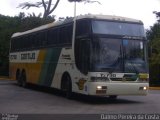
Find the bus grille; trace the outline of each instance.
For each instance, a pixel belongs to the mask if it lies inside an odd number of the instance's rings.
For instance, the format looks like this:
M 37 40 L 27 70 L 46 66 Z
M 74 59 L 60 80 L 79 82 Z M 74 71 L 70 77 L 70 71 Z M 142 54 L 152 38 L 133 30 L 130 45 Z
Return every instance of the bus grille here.
M 109 78 L 113 81 L 136 81 L 138 77 L 136 74 L 126 74 L 122 77 L 124 78 Z

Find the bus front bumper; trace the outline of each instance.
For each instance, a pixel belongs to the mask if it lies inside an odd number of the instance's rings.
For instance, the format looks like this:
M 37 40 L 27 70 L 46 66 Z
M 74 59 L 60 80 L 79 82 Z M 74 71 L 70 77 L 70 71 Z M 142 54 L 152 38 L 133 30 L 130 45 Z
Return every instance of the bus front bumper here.
M 104 96 L 113 95 L 147 95 L 149 87 L 149 83 L 126 83 L 121 82 L 117 83 L 113 82 L 89 82 L 88 85 L 88 95 Z

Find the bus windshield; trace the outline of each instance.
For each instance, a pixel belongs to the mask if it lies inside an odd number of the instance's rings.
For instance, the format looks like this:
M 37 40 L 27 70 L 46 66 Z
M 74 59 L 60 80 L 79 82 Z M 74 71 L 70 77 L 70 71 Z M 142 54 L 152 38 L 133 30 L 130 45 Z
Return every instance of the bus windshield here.
M 145 41 L 131 40 L 122 40 L 123 52 L 123 57 L 125 64 L 124 63 L 125 72 L 132 72 L 134 71 L 138 73 L 141 72 L 147 72 L 146 60 L 145 51 Z
M 143 24 L 132 23 L 122 22 L 117 22 L 105 21 L 99 20 L 96 20 L 92 21 L 92 27 L 93 33 L 98 34 L 104 34 L 119 35 L 137 36 L 140 37 L 138 36 L 142 37 L 145 37 L 145 32 L 143 26 Z
M 91 54 L 92 52 L 91 60 L 92 65 L 91 66 L 92 70 L 97 71 L 107 71 L 107 70 L 111 72 L 123 72 L 134 73 L 147 72 L 147 66 L 145 60 L 145 46 L 144 42 L 136 40 L 127 40 L 119 39 L 101 38 L 96 38 L 93 40 Z

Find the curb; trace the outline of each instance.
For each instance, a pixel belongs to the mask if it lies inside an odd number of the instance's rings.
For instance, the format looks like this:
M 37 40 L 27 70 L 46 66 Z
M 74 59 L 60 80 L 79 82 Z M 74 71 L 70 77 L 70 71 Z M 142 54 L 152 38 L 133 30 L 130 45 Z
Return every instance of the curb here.
M 160 90 L 160 87 L 149 87 L 149 90 Z
M 0 76 L 0 80 L 14 80 L 6 76 Z

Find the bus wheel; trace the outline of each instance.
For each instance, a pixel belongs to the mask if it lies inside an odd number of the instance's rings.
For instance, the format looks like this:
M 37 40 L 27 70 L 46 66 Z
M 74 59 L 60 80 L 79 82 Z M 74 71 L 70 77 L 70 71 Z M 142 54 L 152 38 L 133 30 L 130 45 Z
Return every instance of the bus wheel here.
M 65 92 L 65 94 L 66 98 L 71 99 L 72 97 L 72 85 L 71 80 L 69 75 L 65 74 L 64 74 L 62 78 L 61 85 L 61 90 Z
M 20 70 L 18 69 L 16 73 L 16 77 L 17 83 L 19 86 L 22 86 L 21 77 Z
M 26 78 L 26 76 L 25 71 L 22 71 L 21 76 L 21 81 L 22 87 L 25 87 L 23 88 L 27 87 Z
M 71 77 L 67 78 L 66 87 L 66 97 L 69 99 L 73 98 L 72 97 L 72 86 L 70 78 Z

